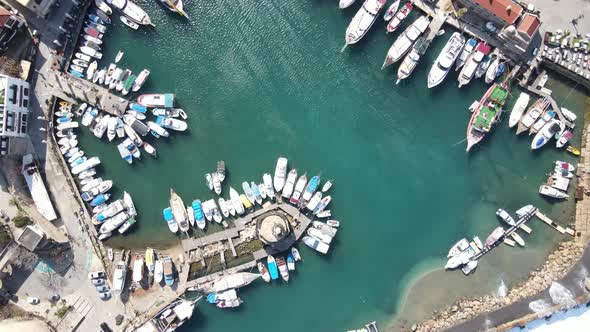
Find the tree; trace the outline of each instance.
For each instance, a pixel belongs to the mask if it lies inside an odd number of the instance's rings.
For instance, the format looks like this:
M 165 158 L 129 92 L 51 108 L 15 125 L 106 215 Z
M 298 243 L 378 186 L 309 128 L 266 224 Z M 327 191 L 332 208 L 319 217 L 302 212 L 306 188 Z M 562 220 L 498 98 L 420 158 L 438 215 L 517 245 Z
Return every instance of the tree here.
M 22 228 L 26 226 L 27 225 L 32 224 L 31 219 L 27 216 L 21 215 L 19 215 L 15 217 L 14 216 L 13 221 L 14 225 L 18 228 Z

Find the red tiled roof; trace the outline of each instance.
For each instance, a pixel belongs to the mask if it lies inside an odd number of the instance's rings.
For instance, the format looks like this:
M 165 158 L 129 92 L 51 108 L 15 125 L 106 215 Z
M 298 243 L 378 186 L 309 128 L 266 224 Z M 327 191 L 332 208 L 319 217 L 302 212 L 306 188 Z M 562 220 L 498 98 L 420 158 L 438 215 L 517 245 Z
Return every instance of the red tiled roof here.
M 534 36 L 533 35 L 538 29 L 541 23 L 539 18 L 535 15 L 528 13 L 526 13 L 518 26 L 517 30 L 525 33 L 530 37 Z
M 4 26 L 4 25 L 12 15 L 8 10 L 3 7 L 0 6 L 0 28 Z
M 522 13 L 523 9 L 519 4 L 511 0 L 471 0 L 475 3 L 480 5 L 481 7 L 494 14 L 501 19 L 507 24 L 514 24 L 517 19 Z

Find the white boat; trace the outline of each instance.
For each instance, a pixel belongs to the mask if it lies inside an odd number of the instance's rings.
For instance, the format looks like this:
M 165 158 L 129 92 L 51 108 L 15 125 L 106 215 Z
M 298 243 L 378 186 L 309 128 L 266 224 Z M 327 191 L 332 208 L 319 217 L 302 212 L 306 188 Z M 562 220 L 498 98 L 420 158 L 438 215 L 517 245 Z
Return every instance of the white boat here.
M 133 142 L 130 138 L 126 138 L 120 145 L 121 145 L 127 149 L 130 153 L 133 158 L 139 159 L 141 156 L 141 152 L 139 149 Z M 128 163 L 132 162 L 124 158 Z M 123 158 L 123 154 L 121 157 Z
M 86 61 L 79 59 L 75 59 L 71 61 L 73 62 L 72 63 L 80 67 L 85 68 L 89 66 L 89 63 Z
M 300 254 L 297 248 L 293 247 L 291 247 L 291 253 L 295 261 L 302 261 L 301 255 Z
M 115 63 L 121 62 L 120 61 L 124 55 L 124 52 L 122 51 L 118 51 L 115 58 Z
M 532 205 L 527 205 L 522 207 L 516 211 L 516 215 L 518 219 L 522 218 L 525 216 L 530 214 L 536 210 L 536 208 Z
M 500 57 L 496 57 L 496 59 L 492 61 L 487 70 L 485 74 L 485 76 L 484 80 L 486 84 L 490 84 L 491 83 L 495 80 L 500 64 Z
M 560 161 L 555 161 L 556 168 L 559 168 L 571 172 L 575 171 L 575 167 L 571 164 L 566 162 Z
M 132 127 L 127 124 L 124 124 L 123 128 L 125 132 L 128 137 L 135 145 L 139 147 L 140 146 L 143 144 L 143 140 L 141 138 L 135 131 Z
M 399 7 L 400 3 L 400 0 L 395 0 L 388 8 L 384 14 L 383 19 L 387 22 L 392 19 L 392 18 L 397 11 Z
M 546 111 L 533 125 L 529 130 L 529 135 L 535 134 L 536 133 L 540 131 L 547 123 L 551 122 L 551 120 L 555 118 L 556 114 L 555 112 L 551 111 Z
M 116 130 L 119 118 L 118 120 L 118 118 L 113 116 L 114 117 L 110 117 L 107 124 L 107 137 L 109 141 L 112 141 L 116 136 Z
M 313 211 L 313 214 L 317 214 L 316 215 L 324 210 L 331 201 L 331 199 L 332 199 L 330 195 L 323 197 L 318 204 L 312 211 Z
M 213 209 L 211 205 L 209 200 L 205 201 L 203 201 L 202 206 L 203 212 L 207 221 L 212 221 L 213 219 Z
M 139 24 L 138 24 L 132 20 L 123 15 L 120 16 L 120 21 L 125 25 L 130 28 L 134 30 L 136 30 L 139 28 Z
M 112 217 L 104 221 L 101 226 L 99 232 L 102 234 L 109 233 L 115 230 L 123 224 L 128 219 L 128 215 L 123 211 Z
M 72 174 L 76 175 L 81 173 L 84 171 L 94 167 L 100 164 L 101 162 L 99 158 L 100 157 L 91 157 L 83 163 L 72 168 Z
M 327 253 L 329 249 L 329 245 L 314 237 L 310 236 L 304 236 L 302 240 L 309 247 L 323 254 L 327 254 Z
M 212 191 L 213 189 L 213 179 L 211 173 L 207 173 L 206 175 L 205 173 L 205 178 L 207 187 Z
M 337 228 L 340 226 L 340 222 L 337 220 L 328 220 L 327 219 L 326 224 L 332 227 Z
M 317 191 L 309 201 L 306 206 L 306 210 L 307 209 L 310 211 L 314 211 L 320 202 L 322 198 L 322 193 L 321 191 Z
M 496 211 L 496 215 L 503 221 L 509 225 L 511 226 L 515 226 L 516 224 L 516 222 L 508 212 L 501 208 Z
M 477 44 L 477 40 L 473 38 L 470 38 L 465 44 L 461 52 L 461 53 L 457 59 L 456 62 L 455 70 L 457 71 L 465 64 L 467 60 L 473 52 L 474 51 Z
M 187 208 L 186 208 L 189 221 L 190 225 L 194 227 L 195 223 L 195 220 L 194 211 L 192 207 L 193 206 L 187 206 Z
M 75 52 L 75 57 L 84 61 L 88 62 L 92 61 L 92 57 L 83 53 L 77 52 L 76 54 Z M 85 37 L 83 38 L 86 38 L 86 34 Z M 88 37 L 90 37 L 89 35 Z
M 124 124 L 122 120 L 119 118 L 117 122 L 116 130 L 116 134 L 118 138 L 124 138 L 125 136 Z
M 554 119 L 549 122 L 536 134 L 531 143 L 531 149 L 533 150 L 541 148 L 543 146 L 557 134 L 565 130 L 565 125 L 559 120 Z
M 264 184 L 265 183 L 259 183 L 258 186 L 260 193 L 261 196 L 264 201 L 267 198 L 266 187 Z M 284 193 L 284 190 L 283 191 Z
M 528 110 L 521 118 L 518 124 L 516 134 L 518 135 L 523 132 L 529 130 L 537 120 L 545 114 L 546 109 L 549 107 L 550 103 L 547 98 L 539 98 Z
M 306 174 L 302 174 L 296 182 L 293 194 L 290 199 L 290 203 L 294 204 L 298 204 L 302 193 L 307 183 L 307 179 Z
M 267 173 L 266 172 L 263 176 L 263 181 L 265 188 L 266 193 L 269 198 L 269 199 L 274 200 L 275 196 L 274 188 L 273 187 L 271 175 Z
M 435 61 L 428 75 L 428 88 L 434 87 L 440 84 L 448 74 L 464 46 L 465 42 L 465 38 L 458 32 L 454 32 Z
M 515 231 L 511 233 L 510 234 L 510 235 L 519 246 L 523 247 L 525 246 L 525 242 L 519 234 Z
M 400 81 L 409 77 L 416 67 L 419 61 L 421 56 L 426 49 L 428 45 L 425 37 L 419 37 L 414 44 L 411 51 L 405 56 L 402 62 L 398 67 L 396 84 L 399 84 Z
M 137 256 L 135 260 L 134 259 L 132 278 L 133 283 L 134 283 L 138 284 L 142 282 L 143 278 L 144 266 L 144 260 L 142 256 Z
M 89 80 L 91 80 L 98 66 L 98 64 L 96 60 L 92 62 L 91 62 L 86 71 L 86 78 Z
M 56 128 L 59 132 L 59 130 L 64 130 L 77 128 L 79 127 L 79 123 L 74 121 L 70 121 L 72 122 L 62 123 L 58 124 Z
M 319 230 L 315 228 L 310 228 L 305 232 L 310 236 L 316 238 L 327 244 L 330 244 L 332 240 L 333 237 L 329 235 L 325 234 Z
M 113 291 L 120 293 L 125 289 L 125 282 L 127 271 L 127 266 L 125 262 L 123 261 L 119 261 L 116 266 L 115 270 L 113 274 L 113 279 L 112 283 L 113 287 Z
M 509 123 L 509 127 L 512 128 L 517 125 L 524 113 L 524 112 L 528 105 L 530 98 L 530 97 L 527 93 L 521 92 L 518 99 L 516 101 L 510 114 Z
M 165 129 L 160 126 L 154 122 L 150 121 L 147 121 L 146 123 L 151 132 L 153 136 L 158 137 L 162 136 L 163 137 L 169 137 L 169 132 Z
M 100 178 L 94 178 L 87 181 L 80 187 L 80 191 L 83 192 L 88 191 L 97 186 L 102 182 L 103 182 L 103 179 L 99 177 Z M 112 204 L 115 202 L 111 203 Z
M 188 217 L 186 211 L 186 206 L 183 202 L 180 196 L 170 187 L 170 206 L 174 219 L 178 225 L 180 230 L 183 232 L 187 232 L 189 230 L 189 226 Z
M 333 186 L 333 179 L 332 181 L 331 179 L 324 183 L 324 184 L 321 190 L 324 194 L 325 193 Z
M 157 158 L 157 151 L 154 146 L 153 146 L 147 142 L 143 142 L 142 146 L 145 152 L 151 155 L 155 158 Z
M 475 270 L 478 264 L 478 261 L 476 260 L 470 260 L 461 268 L 462 272 L 466 275 L 468 275 L 473 271 Z
M 139 91 L 141 88 L 145 83 L 150 74 L 150 71 L 147 69 L 143 69 L 137 77 L 134 82 L 132 87 L 132 91 L 135 92 Z
M 386 2 L 386 0 L 365 0 L 362 6 L 353 18 L 347 28 L 345 38 L 346 45 L 354 44 L 360 40 L 372 26 L 376 20 L 379 12 Z
M 312 227 L 317 229 L 321 231 L 322 233 L 331 237 L 333 237 L 336 235 L 337 231 L 337 229 L 330 226 L 325 223 L 318 221 L 312 221 Z
M 286 282 L 290 281 L 289 280 L 289 271 L 286 263 L 284 257 L 281 256 L 276 258 L 276 262 L 281 278 Z
M 404 5 L 400 10 L 396 12 L 394 16 L 389 22 L 386 27 L 386 33 L 391 33 L 398 29 L 402 22 L 406 19 L 413 9 L 413 6 L 412 1 L 407 1 Z
M 561 111 L 563 116 L 568 120 L 573 123 L 577 118 L 576 114 L 569 110 L 564 107 L 561 107 Z
M 282 191 L 282 197 L 286 198 L 290 198 L 293 192 L 294 186 L 297 179 L 297 169 L 292 169 L 288 174 L 286 180 L 286 182 Z
M 288 159 L 283 157 L 279 157 L 276 165 L 273 182 L 274 187 L 277 193 L 280 193 L 283 188 L 284 187 L 287 173 L 287 169 Z
M 154 277 L 154 279 L 155 283 L 160 284 L 163 279 L 163 264 L 161 260 L 157 260 L 155 264 Z
M 209 293 L 220 292 L 230 289 L 234 289 L 243 287 L 248 285 L 260 277 L 262 275 L 258 274 L 245 272 L 239 272 L 219 277 L 219 278 L 209 283 L 203 284 L 197 286 L 199 290 L 205 293 Z
M 112 15 L 112 10 L 108 4 L 107 4 L 102 0 L 95 0 L 94 2 L 97 8 L 99 9 L 108 15 Z
M 177 118 L 179 117 L 186 120 L 188 116 L 184 110 L 179 108 L 155 108 L 151 110 L 152 114 L 156 116 L 165 116 L 173 118 Z
M 427 16 L 420 16 L 417 20 L 412 23 L 396 40 L 389 49 L 384 62 L 382 68 L 384 68 L 400 60 L 408 51 L 412 45 L 417 39 L 427 28 L 429 24 L 429 20 Z
M 258 270 L 261 275 L 263 280 L 268 283 L 269 282 L 271 281 L 271 278 L 268 270 L 265 265 L 261 261 L 257 262 L 257 266 Z
M 187 123 L 181 120 L 176 119 L 162 116 L 158 116 L 156 120 L 156 123 L 160 126 L 167 129 L 170 129 L 178 131 L 185 131 L 188 127 Z
M 242 183 L 242 188 L 248 200 L 253 205 L 257 204 L 256 203 L 256 201 L 249 183 L 245 181 L 243 182 Z
M 109 114 L 105 114 L 102 118 L 93 129 L 93 133 L 96 137 L 100 139 L 104 134 L 106 131 L 111 117 Z
M 57 220 L 57 216 L 50 198 L 46 187 L 37 165 L 34 161 L 32 154 L 23 155 L 21 173 L 24 177 L 29 191 L 37 209 L 42 216 L 49 221 Z
M 107 0 L 111 5 L 121 10 L 121 12 L 131 20 L 138 24 L 143 25 L 153 25 L 150 18 L 146 12 L 140 7 L 136 4 L 129 0 Z
M 465 238 L 463 238 L 460 240 L 451 247 L 448 253 L 447 258 L 450 258 L 458 255 L 469 247 L 469 241 Z
M 491 48 L 489 45 L 483 42 L 479 42 L 476 47 L 474 52 L 469 56 L 465 63 L 458 76 L 458 86 L 461 87 L 466 84 L 470 83 L 474 76 L 481 63 L 488 53 L 490 52 Z
M 561 199 L 565 199 L 569 197 L 569 195 L 559 190 L 546 185 L 541 185 L 539 188 L 539 193 L 542 195 L 554 198 Z
M 230 195 L 231 203 L 236 211 L 236 213 L 240 215 L 244 214 L 245 210 L 245 209 L 239 197 L 239 195 L 237 191 L 231 187 L 230 188 Z
M 557 134 L 556 135 L 557 143 L 556 141 L 556 146 L 557 148 L 561 148 L 565 146 L 573 137 L 573 135 L 571 131 L 567 130 L 563 130 L 563 131 Z
M 214 191 L 217 195 L 221 195 L 222 190 L 221 183 L 216 172 L 212 174 L 213 185 Z
M 348 8 L 350 6 L 356 1 L 354 0 L 340 0 L 339 3 L 339 8 L 342 9 Z
M 90 47 L 86 46 L 83 46 L 78 49 L 82 52 L 82 53 L 94 58 L 99 59 L 99 60 L 102 59 L 102 53 Z
M 222 196 L 218 200 L 218 204 L 222 214 L 225 218 L 228 218 L 230 214 L 230 210 L 227 205 L 227 203 Z
M 106 73 L 105 79 L 104 81 L 104 85 L 108 87 L 109 86 L 111 82 L 116 68 L 115 64 L 111 63 L 108 67 Z
M 124 115 L 123 117 L 128 116 L 134 117 L 135 119 L 143 121 L 144 120 L 147 118 L 145 114 L 134 110 L 127 110 Z
M 175 95 L 170 93 L 165 93 L 163 94 L 145 94 L 138 96 L 137 100 L 138 104 L 142 105 L 142 106 L 155 108 L 160 107 L 169 108 L 174 106 Z
M 119 68 L 115 68 L 113 73 L 111 77 L 111 80 L 107 88 L 110 90 L 114 89 L 116 86 L 118 82 L 119 77 L 122 75 L 123 71 L 123 69 Z
M 213 216 L 213 220 L 217 223 L 221 223 L 223 219 L 223 218 L 216 203 L 214 199 L 212 199 L 208 201 L 209 206 L 211 207 L 211 211 Z

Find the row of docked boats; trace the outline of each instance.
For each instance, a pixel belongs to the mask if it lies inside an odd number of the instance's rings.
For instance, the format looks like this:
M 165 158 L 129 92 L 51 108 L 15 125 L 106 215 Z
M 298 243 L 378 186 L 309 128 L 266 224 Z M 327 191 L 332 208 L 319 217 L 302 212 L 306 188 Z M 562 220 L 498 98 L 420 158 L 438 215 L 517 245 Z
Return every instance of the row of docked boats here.
M 531 205 L 527 205 L 516 211 L 517 221 L 504 209 L 498 209 L 495 214 L 499 219 L 508 225 L 510 229 L 506 230 L 501 226 L 495 228 L 486 239 L 483 244 L 476 235 L 471 242 L 467 238 L 462 238 L 449 249 L 445 269 L 455 269 L 461 267 L 463 274 L 468 275 L 475 270 L 478 264 L 478 259 L 502 241 L 513 246 L 513 241 L 524 247 L 525 243 L 523 239 L 516 233 L 516 229 L 520 228 L 529 232 L 531 230 L 524 224 L 536 214 L 537 209 Z M 506 238 L 510 236 L 513 240 Z
M 237 290 L 250 284 L 262 276 L 260 274 L 245 272 L 238 272 L 232 274 L 224 275 L 212 281 L 188 288 L 187 291 L 195 291 L 207 294 L 207 302 L 215 305 L 219 308 L 233 308 L 237 307 L 243 303 L 242 299 L 237 294 Z
M 562 107 L 558 112 L 550 109 L 551 101 L 547 98 L 539 98 L 532 106 L 527 109 L 530 99 L 529 95 L 525 93 L 521 93 L 514 106 L 510 115 L 509 124 L 510 129 L 516 126 L 516 135 L 526 132 L 534 136 L 531 143 L 531 149 L 534 150 L 541 148 L 554 138 L 556 148 L 562 148 L 568 146 L 569 151 L 575 154 L 575 148 L 571 148 L 567 145 L 573 137 L 573 127 L 577 117 L 574 113 L 567 109 Z M 566 119 L 561 119 L 560 114 Z
M 566 199 L 570 196 L 567 193 L 570 182 L 574 176 L 575 167 L 571 164 L 563 161 L 555 161 L 553 171 L 548 175 L 546 183 L 539 187 L 539 194 L 544 196 L 553 198 L 558 199 Z
M 54 113 L 56 117 L 56 139 L 64 158 L 68 162 L 72 174 L 77 177 L 81 198 L 91 206 L 93 215 L 92 221 L 99 229 L 99 239 L 104 240 L 110 237 L 117 229 L 121 235 L 128 230 L 135 222 L 136 210 L 132 198 L 128 193 L 124 192 L 123 199 L 117 200 L 109 204 L 106 202 L 112 197 L 108 191 L 113 187 L 113 180 L 105 180 L 100 177 L 95 177 L 97 173 L 96 168 L 101 162 L 98 157 L 88 157 L 82 149 L 78 147 L 77 136 L 74 131 L 78 126 L 78 122 L 71 121 L 74 116 L 73 105 L 67 102 L 60 102 L 58 108 Z M 82 108 L 86 107 L 83 103 Z
M 173 332 L 180 328 L 184 324 L 191 319 L 196 306 L 201 297 L 199 297 L 194 300 L 179 298 L 170 303 L 159 311 L 135 331 L 138 332 Z
M 256 207 L 256 205 L 262 206 L 266 199 L 274 200 L 280 195 L 291 203 L 305 209 L 320 218 L 326 218 L 331 216 L 331 211 L 326 209 L 331 201 L 331 195 L 323 196 L 332 186 L 333 181 L 328 180 L 319 191 L 320 176 L 313 176 L 308 183 L 306 173 L 297 178 L 297 170 L 291 170 L 287 176 L 287 159 L 280 157 L 277 162 L 273 179 L 269 173 L 264 174 L 261 182 L 253 181 L 242 181 L 242 194 L 230 186 L 228 199 L 221 197 L 204 201 L 197 199 L 193 200 L 190 206 L 185 206 L 180 196 L 170 189 L 170 206 L 162 210 L 163 217 L 171 232 L 175 233 L 179 231 L 187 233 L 191 226 L 204 230 L 207 226 L 207 222 L 223 223 L 224 218 L 234 217 L 242 215 Z M 207 187 L 216 193 L 221 195 L 221 183 L 225 178 L 225 162 L 219 161 L 215 172 L 206 174 L 205 178 Z

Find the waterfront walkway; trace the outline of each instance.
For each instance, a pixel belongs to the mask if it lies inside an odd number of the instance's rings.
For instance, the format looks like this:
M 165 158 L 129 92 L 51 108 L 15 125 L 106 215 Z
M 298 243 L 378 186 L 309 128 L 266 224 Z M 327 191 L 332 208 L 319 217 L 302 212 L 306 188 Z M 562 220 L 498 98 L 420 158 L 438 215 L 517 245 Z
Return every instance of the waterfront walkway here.
M 576 204 L 575 227 L 575 239 L 581 243 L 586 243 L 590 238 L 590 200 L 584 192 Z M 577 166 L 578 186 L 584 191 L 590 188 L 590 178 L 589 174 L 590 170 L 590 135 L 588 135 L 590 125 L 584 128 L 584 133 L 581 140 L 581 159 Z

